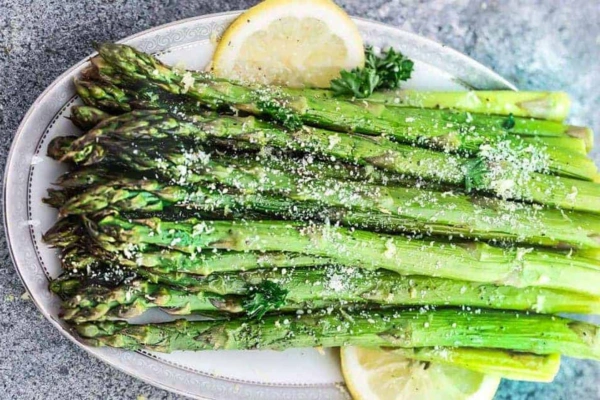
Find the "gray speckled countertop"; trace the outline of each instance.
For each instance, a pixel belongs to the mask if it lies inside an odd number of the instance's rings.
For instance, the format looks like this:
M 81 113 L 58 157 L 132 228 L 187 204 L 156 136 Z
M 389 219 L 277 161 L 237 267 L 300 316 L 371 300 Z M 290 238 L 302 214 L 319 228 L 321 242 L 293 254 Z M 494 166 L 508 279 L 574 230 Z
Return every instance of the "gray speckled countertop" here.
M 412 0 L 338 0 L 350 14 L 373 19 L 431 38 L 463 52 L 493 69 L 523 89 L 547 89 L 568 91 L 575 100 L 571 121 L 590 126 L 600 133 L 600 66 L 600 2 L 596 0 L 494 0 L 490 1 L 446 0 L 416 1 Z M 134 0 L 0 0 L 0 162 L 4 165 L 13 134 L 29 106 L 46 86 L 70 66 L 91 52 L 91 41 L 116 40 L 152 27 L 184 18 L 210 13 L 247 8 L 257 1 L 227 0 L 160 1 Z M 2 230 L 0 249 L 0 399 L 135 399 L 142 395 L 149 399 L 177 399 L 181 398 L 138 381 L 93 358 L 64 338 L 41 315 L 32 303 L 22 296 L 24 289 L 11 263 Z M 600 399 L 600 363 L 566 360 L 555 382 L 551 385 L 504 382 L 497 399 L 579 399 L 584 400 Z M 593 156 L 600 161 L 598 144 Z

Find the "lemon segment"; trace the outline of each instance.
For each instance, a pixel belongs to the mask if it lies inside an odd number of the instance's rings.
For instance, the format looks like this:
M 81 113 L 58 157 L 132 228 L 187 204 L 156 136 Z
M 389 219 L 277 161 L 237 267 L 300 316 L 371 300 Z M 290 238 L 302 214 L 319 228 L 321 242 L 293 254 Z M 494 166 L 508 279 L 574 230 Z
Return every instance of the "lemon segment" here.
M 212 63 L 212 69 L 216 76 L 253 83 L 272 84 L 294 87 L 328 87 L 330 80 L 339 77 L 340 70 L 364 66 L 364 48 L 362 39 L 355 24 L 345 12 L 330 0 L 266 0 L 239 16 L 224 33 L 216 49 Z
M 356 347 L 343 347 L 341 351 L 341 360 L 342 372 L 349 390 L 355 400 L 490 400 L 494 397 L 500 382 L 500 378 L 454 366 L 438 363 L 429 363 L 409 359 L 390 351 L 375 349 L 367 349 Z

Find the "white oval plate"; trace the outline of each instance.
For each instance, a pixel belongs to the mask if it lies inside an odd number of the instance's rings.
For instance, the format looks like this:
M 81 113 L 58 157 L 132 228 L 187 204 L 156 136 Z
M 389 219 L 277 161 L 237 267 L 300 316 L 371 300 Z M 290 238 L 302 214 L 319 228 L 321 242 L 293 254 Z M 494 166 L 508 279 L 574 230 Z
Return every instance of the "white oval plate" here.
M 80 343 L 58 317 L 59 299 L 48 290 L 48 280 L 59 275 L 60 269 L 56 253 L 41 241 L 42 234 L 56 221 L 56 211 L 40 202 L 50 184 L 64 171 L 63 166 L 45 156 L 48 142 L 55 136 L 78 133 L 68 119 L 70 105 L 80 103 L 71 82 L 86 64 L 84 59 L 62 75 L 39 96 L 24 118 L 14 138 L 5 173 L 4 212 L 6 232 L 13 261 L 19 274 L 37 307 L 63 334 L 95 356 L 129 374 L 162 388 L 200 399 L 341 399 L 349 397 L 343 386 L 337 351 L 333 350 L 297 349 L 281 352 L 268 351 L 178 352 L 169 355 L 146 352 L 130 352 L 106 348 L 89 348 Z M 379 47 L 395 47 L 415 61 L 415 74 L 405 87 L 444 90 L 464 90 L 470 87 L 480 89 L 515 89 L 509 82 L 464 55 L 426 39 L 382 24 L 354 18 L 366 42 Z M 121 41 L 147 52 L 156 53 L 167 63 L 184 62 L 188 68 L 203 68 L 212 56 L 215 39 L 240 12 L 233 12 L 194 18 L 169 24 L 140 33 Z M 149 314 L 144 320 L 156 319 L 156 314 Z

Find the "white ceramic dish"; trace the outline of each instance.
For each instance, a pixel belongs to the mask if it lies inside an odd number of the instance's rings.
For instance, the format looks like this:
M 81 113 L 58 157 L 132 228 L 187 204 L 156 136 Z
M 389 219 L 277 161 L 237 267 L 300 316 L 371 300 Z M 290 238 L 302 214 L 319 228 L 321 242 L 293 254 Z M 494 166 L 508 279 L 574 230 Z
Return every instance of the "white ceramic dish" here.
M 58 316 L 59 299 L 48 291 L 48 279 L 55 277 L 61 272 L 55 251 L 42 244 L 41 236 L 57 220 L 55 211 L 41 202 L 49 186 L 63 170 L 62 166 L 45 156 L 48 143 L 55 136 L 76 133 L 76 128 L 66 119 L 71 105 L 79 103 L 71 81 L 86 64 L 84 59 L 62 75 L 39 96 L 24 118 L 16 134 L 9 156 L 4 179 L 5 189 L 4 213 L 6 232 L 15 266 L 33 300 L 42 313 L 66 336 L 95 356 L 127 373 L 157 386 L 195 398 L 204 399 L 335 399 L 349 398 L 342 382 L 337 351 L 328 350 L 323 354 L 313 349 L 298 349 L 281 352 L 265 351 L 195 352 L 177 352 L 169 355 L 146 352 L 130 352 L 113 349 L 87 347 L 78 342 Z M 356 18 L 356 22 L 367 43 L 382 47 L 394 46 L 416 62 L 414 77 L 405 86 L 419 89 L 464 90 L 469 87 L 480 89 L 515 89 L 512 85 L 488 69 L 463 55 L 424 38 L 381 24 Z M 188 68 L 203 68 L 212 55 L 215 39 L 239 12 L 233 12 L 189 19 L 169 24 L 137 34 L 122 41 L 147 52 L 156 53 L 167 63 L 184 62 Z M 160 317 L 155 313 L 143 317 L 147 321 Z

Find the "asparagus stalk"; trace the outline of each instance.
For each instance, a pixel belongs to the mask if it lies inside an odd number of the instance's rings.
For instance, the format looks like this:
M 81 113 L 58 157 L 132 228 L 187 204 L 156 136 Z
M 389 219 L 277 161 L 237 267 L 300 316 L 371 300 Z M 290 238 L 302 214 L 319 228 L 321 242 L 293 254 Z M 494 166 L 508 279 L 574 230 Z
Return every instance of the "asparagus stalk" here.
M 521 288 L 476 283 L 463 280 L 452 280 L 440 278 L 420 276 L 404 276 L 385 270 L 369 270 L 353 267 L 330 266 L 290 269 L 271 269 L 255 270 L 238 273 L 216 274 L 206 277 L 201 277 L 185 274 L 167 274 L 155 273 L 150 270 L 141 270 L 139 274 L 148 280 L 186 289 L 192 291 L 202 291 L 216 293 L 222 295 L 251 295 L 255 289 L 267 282 L 274 282 L 287 293 L 286 300 L 297 303 L 309 303 L 320 299 L 330 303 L 350 304 L 371 303 L 392 306 L 462 306 L 476 308 L 507 309 L 555 314 L 564 312 L 590 314 L 595 314 L 600 308 L 597 297 L 562 291 L 531 287 Z
M 360 101 L 366 101 L 370 103 L 380 103 L 392 107 L 399 107 L 458 110 L 476 114 L 480 114 L 534 118 L 562 122 L 568 115 L 572 101 L 566 92 L 552 92 L 502 91 L 487 91 L 483 90 L 463 92 L 439 92 L 399 89 L 397 90 L 382 90 L 373 92 L 368 98 L 361 98 Z M 100 56 L 96 56 L 90 60 L 92 65 L 82 74 L 86 79 L 111 83 L 117 86 L 126 86 L 132 84 L 132 78 L 120 73 Z M 319 94 L 324 97 L 341 98 L 329 90 L 322 90 Z M 135 88 L 139 93 L 151 87 L 148 83 L 142 85 L 137 81 Z M 343 99 L 353 101 L 357 99 L 347 97 Z
M 193 254 L 204 248 L 224 249 L 239 251 L 285 251 L 329 258 L 338 264 L 373 269 L 381 268 L 407 275 L 422 275 L 522 287 L 533 286 L 571 291 L 593 295 L 600 295 L 599 287 L 600 269 L 597 262 L 591 259 L 554 252 L 522 248 L 504 249 L 493 247 L 483 243 L 461 243 L 457 244 L 418 240 L 401 236 L 385 236 L 370 232 L 329 226 L 275 221 L 250 221 L 238 223 L 227 221 L 205 221 L 194 219 L 176 222 L 169 222 L 155 218 L 129 222 L 111 214 L 96 222 L 86 219 L 88 229 L 98 243 L 109 251 L 128 249 L 134 251 L 136 245 L 154 245 L 178 250 Z
M 78 127 L 82 129 L 90 129 L 97 125 L 101 121 L 111 117 L 112 115 L 97 108 L 88 106 L 72 106 L 70 120 Z
M 531 144 L 553 144 L 553 140 L 547 141 L 545 139 L 565 139 L 564 143 L 573 142 L 583 146 L 586 150 L 593 133 L 589 128 L 565 125 L 551 121 L 526 118 L 516 118 L 510 114 L 507 118 L 491 115 L 472 114 L 468 112 L 415 108 L 389 107 L 366 99 L 353 102 L 341 102 L 331 97 L 331 92 L 323 90 L 310 90 L 288 89 L 288 93 L 298 98 L 306 97 L 309 107 L 319 108 L 323 103 L 336 104 L 344 116 L 349 115 L 353 126 L 346 127 L 346 121 L 339 122 L 329 109 L 325 111 L 309 109 L 307 118 L 303 118 L 306 124 L 326 127 L 337 130 L 357 132 L 370 135 L 387 134 L 401 142 L 417 144 L 454 151 L 459 150 L 477 154 L 480 145 L 487 143 L 492 144 L 499 140 L 509 140 L 517 138 Z M 357 113 L 365 115 L 376 115 L 371 124 L 353 120 Z M 367 112 L 357 110 L 367 108 Z M 323 124 L 322 120 L 331 122 Z
M 160 290 L 155 294 L 157 298 L 152 301 L 139 297 L 132 303 L 109 308 L 102 304 L 95 307 L 64 310 L 63 319 L 77 324 L 94 321 L 116 321 L 138 317 L 151 308 L 158 308 L 171 315 L 187 315 L 191 313 L 213 319 L 228 319 L 234 316 L 246 313 L 245 304 L 248 299 L 231 296 L 222 297 L 209 293 L 182 294 L 181 296 L 173 295 L 179 291 L 171 288 L 166 292 Z M 288 303 L 278 308 L 278 312 L 292 312 L 302 310 L 322 309 L 329 307 L 333 309 L 335 305 L 331 305 L 319 299 L 314 302 L 308 304 Z
M 403 348 L 447 346 L 503 349 L 540 354 L 550 354 L 559 353 L 577 358 L 600 359 L 599 331 L 597 326 L 564 318 L 542 315 L 527 315 L 516 312 L 486 311 L 476 313 L 450 309 L 425 312 L 403 310 L 344 312 L 340 313 L 303 315 L 295 317 L 272 316 L 252 321 L 237 319 L 223 322 L 201 321 L 180 321 L 162 324 L 135 325 L 119 322 L 86 323 L 73 327 L 85 342 L 94 346 L 108 346 L 136 350 L 141 348 L 161 352 L 184 350 L 281 349 L 313 346 L 334 347 L 348 345 L 367 347 L 398 347 Z
M 113 288 L 98 286 L 88 286 L 77 292 L 75 296 L 64 302 L 62 306 L 62 318 L 77 323 L 93 321 L 126 319 L 136 317 L 153 308 L 158 308 L 170 314 L 177 315 L 203 314 L 227 316 L 227 314 L 252 313 L 255 307 L 261 307 L 261 315 L 274 311 L 286 312 L 293 311 L 341 307 L 340 303 L 317 298 L 304 301 L 293 301 L 286 298 L 287 292 L 282 289 L 280 297 L 273 302 L 265 300 L 265 295 L 269 295 L 270 285 L 258 284 L 247 289 L 244 296 L 235 295 L 221 295 L 209 292 L 192 292 L 141 280 L 135 280 L 125 285 Z M 74 285 L 71 278 L 54 287 L 59 289 L 70 284 Z M 343 306 L 352 308 L 354 305 L 345 304 Z
M 332 263 L 330 259 L 323 257 L 281 252 L 216 252 L 212 251 L 200 253 L 192 257 L 188 254 L 173 250 L 168 250 L 146 246 L 133 254 L 109 253 L 92 245 L 84 245 L 70 249 L 63 253 L 62 262 L 64 270 L 76 272 L 96 269 L 99 260 L 109 260 L 128 269 L 133 270 L 144 268 L 157 273 L 183 273 L 207 276 L 214 273 L 238 272 L 262 268 L 290 268 L 327 265 Z
M 494 349 L 459 347 L 461 348 L 390 348 L 384 350 L 403 357 L 425 362 L 444 363 L 454 365 L 486 374 L 498 376 L 506 379 L 539 382 L 552 382 L 559 370 L 561 358 L 559 354 L 540 355 L 529 353 L 520 353 L 511 351 Z
M 216 273 L 247 271 L 262 268 L 293 268 L 332 264 L 330 259 L 323 257 L 281 252 L 233 252 L 202 254 L 194 258 L 184 253 L 173 251 L 162 251 L 137 253 L 134 261 L 119 257 L 118 262 L 131 267 L 140 266 L 161 273 L 185 273 L 206 276 Z
M 376 91 L 366 100 L 375 103 L 380 103 L 393 107 L 410 107 L 459 110 L 479 114 L 491 114 L 507 116 L 511 114 L 516 117 L 535 118 L 562 122 L 568 115 L 571 105 L 571 101 L 567 93 L 561 92 L 502 91 L 436 92 L 409 90 L 399 90 L 395 91 Z
M 82 271 L 95 271 L 102 270 L 105 260 L 126 267 L 126 269 L 110 269 L 121 272 L 111 280 L 112 284 L 120 284 L 126 277 L 131 277 L 131 273 L 126 271 L 144 268 L 160 273 L 185 273 L 201 275 L 209 275 L 214 273 L 237 272 L 262 268 L 289 268 L 326 265 L 332 264 L 332 260 L 325 257 L 286 252 L 238 252 L 213 250 L 191 255 L 182 252 L 141 244 L 136 245 L 133 252 L 126 248 L 124 252 L 108 252 L 98 246 L 85 232 L 80 220 L 69 217 L 61 220 L 54 225 L 43 237 L 44 241 L 54 247 L 63 248 L 61 262 L 64 270 L 73 272 L 78 274 Z M 95 276 L 107 277 L 112 274 L 106 272 Z
M 561 137 L 569 136 L 569 127 L 551 121 L 519 119 L 509 127 L 501 117 L 464 115 L 446 111 L 392 108 L 374 104 L 366 106 L 332 98 L 318 90 L 298 90 L 283 88 L 266 88 L 256 89 L 214 78 L 208 75 L 188 72 L 184 74 L 171 69 L 153 57 L 127 46 L 107 43 L 99 46 L 97 50 L 101 56 L 110 66 L 133 80 L 153 83 L 172 94 L 183 94 L 215 109 L 224 105 L 235 107 L 246 112 L 268 115 L 292 129 L 300 128 L 302 123 L 341 130 L 370 134 L 388 134 L 403 142 L 430 144 L 475 152 L 482 143 L 495 140 L 508 130 L 515 133 Z M 464 134 L 472 127 L 483 127 L 474 134 Z M 470 121 L 462 124 L 462 119 Z
M 256 306 L 265 308 L 261 316 L 275 309 L 284 312 L 337 307 L 337 304 L 330 304 L 319 299 L 306 303 L 283 302 L 285 297 L 276 300 L 275 304 L 264 297 L 264 292 L 261 288 L 254 290 L 252 295 L 246 296 L 226 295 L 224 296 L 207 292 L 191 292 L 138 280 L 129 281 L 126 285 L 111 288 L 106 286 L 90 285 L 78 291 L 77 288 L 81 286 L 80 277 L 69 277 L 52 281 L 50 287 L 56 294 L 66 297 L 70 295 L 75 296 L 64 302 L 61 311 L 61 318 L 76 323 L 110 320 L 120 320 L 138 317 L 150 308 L 158 308 L 172 315 L 186 315 L 195 314 L 213 318 L 226 319 L 235 314 L 252 312 Z
M 136 85 L 135 90 L 126 90 L 113 97 L 110 93 L 120 89 L 109 82 L 111 81 L 123 85 L 122 79 L 115 79 L 115 75 L 102 74 L 103 81 L 89 81 L 75 80 L 76 88 L 80 85 L 84 86 L 83 90 L 77 90 L 80 96 L 86 104 L 102 108 L 104 103 L 109 99 L 116 104 L 124 103 L 122 108 L 124 112 L 129 110 L 142 108 L 151 109 L 163 109 L 173 113 L 183 118 L 188 114 L 192 115 L 197 113 L 198 107 L 196 102 L 181 96 L 168 96 L 168 92 L 163 91 L 149 84 L 143 85 Z M 579 128 L 571 127 L 571 134 L 565 137 L 544 136 L 540 137 L 527 135 L 519 136 L 523 142 L 548 147 L 554 154 L 552 158 L 556 159 L 558 155 L 581 162 L 587 158 L 578 156 L 587 154 L 586 141 L 593 143 L 593 132 L 588 128 Z M 501 130 L 500 122 L 504 125 L 506 120 L 490 121 L 494 130 Z M 325 97 L 333 95 L 328 91 L 324 91 L 318 94 Z M 100 68 L 106 70 L 106 64 L 100 64 Z M 526 94 L 531 92 L 510 92 L 513 93 Z M 360 99 L 361 103 L 371 99 Z M 429 92 L 414 92 L 425 94 Z M 459 94 L 462 92 L 449 92 Z M 116 105 L 108 108 L 113 109 Z M 479 120 L 485 118 L 480 116 Z M 456 120 L 449 123 L 456 123 Z M 465 123 L 465 119 L 460 122 Z M 468 118 L 473 119 L 472 115 Z
M 302 157 L 290 157 L 284 154 L 257 154 L 249 157 L 248 153 L 234 154 L 227 154 L 217 151 L 203 155 L 203 159 L 192 160 L 195 153 L 197 159 L 203 154 L 199 151 L 192 153 L 167 143 L 163 143 L 162 156 L 176 164 L 182 159 L 191 171 L 190 176 L 197 167 L 203 172 L 206 168 L 206 158 L 218 164 L 226 164 L 245 171 L 252 170 L 258 165 L 264 164 L 270 168 L 284 171 L 298 176 L 308 180 L 333 179 L 355 182 L 383 185 L 416 187 L 445 190 L 449 188 L 411 179 L 405 179 L 398 175 L 370 167 L 364 167 L 332 161 L 326 162 L 316 159 L 309 155 Z M 122 164 L 101 163 L 102 166 L 95 165 L 82 167 L 69 171 L 58 178 L 55 184 L 67 189 L 75 188 L 84 189 L 93 185 L 100 185 L 123 178 L 138 179 L 152 179 L 159 175 L 169 175 L 168 171 L 154 171 L 150 170 L 146 173 L 141 173 Z M 150 144 L 139 145 L 132 149 L 125 143 L 121 143 L 124 147 L 124 151 L 130 153 L 137 149 L 137 154 L 152 156 L 158 153 L 158 145 Z M 181 173 L 170 175 L 178 180 L 182 177 Z M 195 176 L 196 182 L 200 182 L 202 178 Z M 183 160 L 187 156 L 188 160 Z
M 105 318 L 109 311 L 121 306 L 119 313 L 122 319 L 136 316 L 153 307 L 168 308 L 181 315 L 216 309 L 228 312 L 240 312 L 244 307 L 229 309 L 230 302 L 222 300 L 234 296 L 252 296 L 269 282 L 274 284 L 285 293 L 285 301 L 280 305 L 289 309 L 297 309 L 299 304 L 311 306 L 321 300 L 326 305 L 346 306 L 350 304 L 374 304 L 390 306 L 460 306 L 476 308 L 483 307 L 497 309 L 531 311 L 545 313 L 597 313 L 600 309 L 600 298 L 553 290 L 534 288 L 519 289 L 507 286 L 486 285 L 469 282 L 417 276 L 405 277 L 389 271 L 368 271 L 357 268 L 347 268 L 331 267 L 290 270 L 259 270 L 235 274 L 214 274 L 208 277 L 201 277 L 183 274 L 158 274 L 139 269 L 138 275 L 148 280 L 134 282 L 111 289 L 93 286 L 85 287 L 63 304 L 63 317 L 78 323 Z M 204 300 L 213 294 L 217 300 L 208 302 Z
M 507 241 L 551 246 L 566 245 L 577 248 L 600 248 L 600 242 L 595 238 L 600 232 L 600 219 L 595 216 L 536 207 L 531 205 L 486 198 L 470 197 L 450 191 L 437 192 L 420 189 L 353 183 L 327 178 L 304 176 L 295 169 L 289 172 L 252 161 L 211 161 L 199 179 L 204 179 L 207 186 L 190 187 L 166 184 L 152 179 L 139 180 L 123 178 L 90 188 L 65 200 L 59 192 L 49 192 L 50 198 L 46 201 L 60 206 L 60 215 L 95 213 L 108 208 L 124 211 L 146 211 L 163 210 L 175 205 L 186 209 L 209 211 L 220 209 L 239 212 L 252 211 L 292 220 L 324 220 L 325 218 L 362 229 L 458 236 L 464 238 L 475 238 L 500 242 Z M 209 187 L 214 182 L 228 185 L 233 191 Z M 282 168 L 281 164 L 274 162 L 275 167 Z
M 162 157 L 157 160 L 159 152 L 135 155 L 151 147 L 146 145 L 137 150 L 137 144 L 129 144 L 125 141 L 116 141 L 107 137 L 118 135 L 120 140 L 141 140 L 145 139 L 162 140 L 174 138 L 182 141 L 191 136 L 183 132 L 189 128 L 194 129 L 192 139 L 201 140 L 216 138 L 228 139 L 233 138 L 249 144 L 250 148 L 274 147 L 282 150 L 307 152 L 364 165 L 377 167 L 399 174 L 462 186 L 464 183 L 468 160 L 445 155 L 427 150 L 400 146 L 379 137 L 375 140 L 358 137 L 342 136 L 334 140 L 336 145 L 332 147 L 329 135 L 318 136 L 308 132 L 299 132 L 292 136 L 281 130 L 268 131 L 262 123 L 251 118 L 242 118 L 218 117 L 211 122 L 207 121 L 202 128 L 194 128 L 189 124 L 177 129 L 172 125 L 162 131 L 155 128 L 133 130 L 121 129 L 115 132 L 108 131 L 102 132 L 98 127 L 77 141 L 63 138 L 54 138 L 49 149 L 49 156 L 62 161 L 91 164 L 101 161 L 109 155 L 128 163 L 135 162 L 148 168 L 156 168 L 157 161 L 164 161 Z M 184 148 L 183 152 L 193 155 L 199 153 L 191 148 L 187 152 Z M 166 148 L 163 140 L 162 150 L 173 151 L 173 145 Z M 126 116 L 135 121 L 140 121 L 137 115 Z M 165 123 L 175 123 L 175 119 L 169 118 Z M 156 113 L 146 111 L 138 113 Z M 241 143 L 235 143 L 236 148 Z
M 121 178 L 124 174 L 115 172 L 116 166 L 98 167 L 100 166 L 92 166 L 72 170 L 65 173 L 58 178 L 55 184 L 61 187 L 61 189 L 51 188 L 47 189 L 48 196 L 41 201 L 55 208 L 61 208 L 71 199 L 92 186 L 108 184 L 112 180 L 116 180 Z M 126 170 L 126 174 L 129 179 L 141 180 L 147 177 L 143 175 L 130 170 Z
M 340 133 L 333 136 L 328 132 L 316 130 L 289 133 L 253 119 L 223 116 L 193 123 L 180 121 L 160 111 L 140 111 L 114 119 L 104 126 L 100 126 L 65 146 L 64 139 L 50 145 L 49 155 L 64 160 L 93 163 L 104 158 L 107 151 L 115 157 L 129 157 L 125 161 L 130 164 L 135 160 L 143 160 L 143 164 L 157 164 L 161 151 L 154 158 L 136 153 L 136 149 L 131 149 L 132 154 L 123 151 L 124 143 L 107 141 L 110 136 L 128 140 L 152 139 L 157 140 L 170 138 L 204 140 L 212 138 L 235 139 L 256 146 L 270 146 L 286 150 L 316 153 L 324 156 L 381 168 L 388 171 L 444 184 L 463 186 L 467 183 L 474 188 L 503 197 L 529 200 L 569 210 L 600 212 L 600 185 L 568 178 L 546 175 L 534 171 L 545 164 L 544 159 L 532 164 L 504 147 L 488 151 L 485 159 L 470 159 L 392 143 L 383 137 L 368 138 Z M 509 153 L 512 164 L 503 159 Z M 112 151 L 104 148 L 111 147 Z

